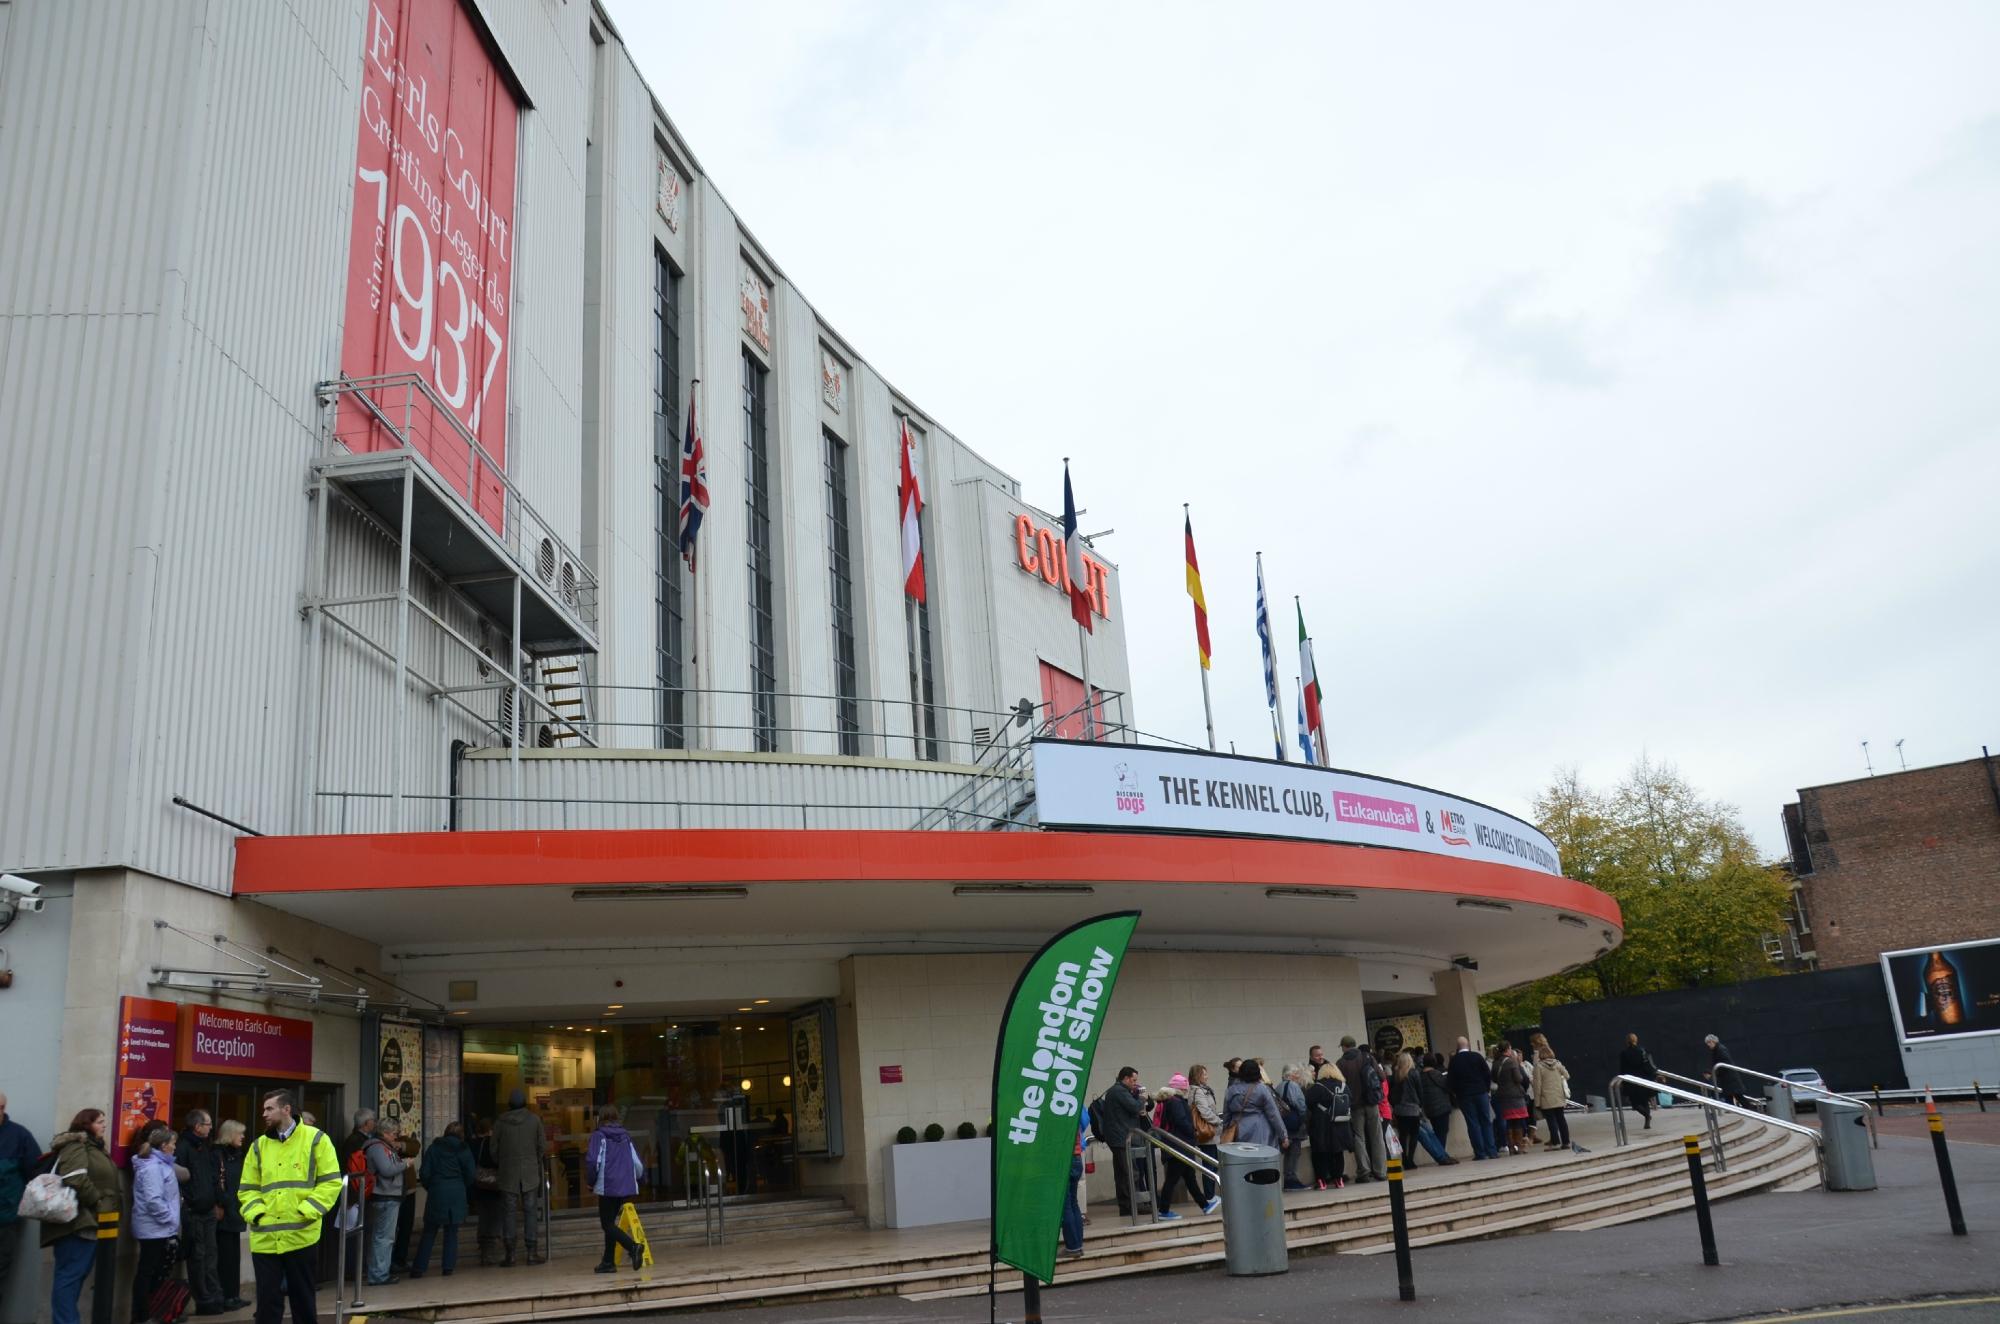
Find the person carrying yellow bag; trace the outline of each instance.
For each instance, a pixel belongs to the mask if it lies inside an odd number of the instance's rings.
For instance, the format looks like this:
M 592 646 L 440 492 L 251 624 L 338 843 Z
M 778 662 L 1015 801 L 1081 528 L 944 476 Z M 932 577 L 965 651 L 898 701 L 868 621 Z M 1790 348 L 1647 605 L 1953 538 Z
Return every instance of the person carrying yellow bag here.
M 635 1204 L 629 1201 L 621 1206 L 617 1226 L 639 1247 L 635 1259 L 637 1267 L 650 1266 L 653 1262 L 652 1252 Z M 618 1254 L 626 1253 L 621 1249 L 614 1251 L 614 1264 Z
M 262 1109 L 265 1131 L 252 1145 L 243 1163 L 238 1202 L 249 1233 L 256 1284 L 256 1324 L 279 1324 L 288 1298 L 294 1324 L 317 1324 L 315 1297 L 316 1250 L 324 1220 L 338 1201 L 341 1185 L 340 1165 L 332 1141 L 318 1129 L 297 1119 L 297 1106 L 290 1090 L 278 1089 L 265 1094 Z
M 631 1258 L 635 1272 L 651 1261 L 651 1256 L 623 1225 L 622 1214 L 637 1194 L 642 1165 L 636 1146 L 620 1122 L 617 1106 L 608 1103 L 598 1109 L 598 1128 L 591 1136 L 585 1156 L 585 1176 L 598 1200 L 599 1216 L 604 1235 L 604 1254 L 595 1272 L 612 1274 L 617 1268 L 615 1253 L 620 1248 Z M 637 1224 L 636 1209 L 631 1222 Z

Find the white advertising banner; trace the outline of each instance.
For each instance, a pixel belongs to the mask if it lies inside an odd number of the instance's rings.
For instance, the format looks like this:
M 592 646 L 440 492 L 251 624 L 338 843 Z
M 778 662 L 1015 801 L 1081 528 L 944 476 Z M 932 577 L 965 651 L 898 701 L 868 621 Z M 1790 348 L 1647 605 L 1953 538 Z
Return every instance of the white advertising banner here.
M 1275 837 L 1401 849 L 1512 866 L 1559 876 L 1560 862 L 1552 841 L 1531 825 L 1484 805 L 1409 784 L 1307 765 L 1159 747 L 1039 740 L 1033 745 L 1037 808 L 1042 825 Z

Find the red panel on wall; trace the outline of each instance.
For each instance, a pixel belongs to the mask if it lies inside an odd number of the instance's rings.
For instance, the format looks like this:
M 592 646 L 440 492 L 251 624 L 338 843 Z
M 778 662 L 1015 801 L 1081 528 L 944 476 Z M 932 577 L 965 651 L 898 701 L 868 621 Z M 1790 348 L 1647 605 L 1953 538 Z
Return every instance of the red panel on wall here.
M 1042 698 L 1048 718 L 1060 718 L 1051 733 L 1059 738 L 1080 740 L 1085 739 L 1084 689 L 1081 679 L 1044 661 L 1040 665 Z M 1092 686 L 1097 730 L 1102 731 L 1104 724 L 1104 697 L 1102 689 Z
M 499 472 L 506 467 L 507 380 L 512 338 L 513 247 L 520 108 L 461 0 L 371 0 L 364 37 L 359 137 L 341 368 L 351 378 L 414 373 L 430 385 L 479 444 L 476 451 L 419 397 L 407 420 L 412 443 L 497 531 L 506 513 Z M 352 452 L 386 449 L 398 443 L 352 401 L 344 401 L 336 432 Z M 390 412 L 401 429 L 403 393 L 398 391 Z

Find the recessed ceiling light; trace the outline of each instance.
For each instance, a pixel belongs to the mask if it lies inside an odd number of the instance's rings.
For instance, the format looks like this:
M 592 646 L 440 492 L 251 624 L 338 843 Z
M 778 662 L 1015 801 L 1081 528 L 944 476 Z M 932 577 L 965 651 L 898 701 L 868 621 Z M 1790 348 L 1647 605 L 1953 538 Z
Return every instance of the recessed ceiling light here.
M 1265 892 L 1267 898 L 1307 899 L 1337 901 L 1358 901 L 1358 894 L 1348 891 L 1307 886 L 1308 887 L 1266 887 Z
M 1514 908 L 1508 903 L 1483 899 L 1461 898 L 1456 900 L 1456 905 L 1461 908 L 1473 908 L 1503 911 L 1510 911 Z
M 750 1078 L 745 1078 L 740 1081 L 740 1088 L 747 1093 L 752 1087 L 753 1082 Z
M 748 1006 L 743 1006 L 736 1009 L 739 1012 L 748 1012 L 752 1010 L 752 1007 Z
M 1089 895 L 1094 893 L 1094 886 L 1087 884 L 1065 883 L 996 883 L 960 885 L 953 888 L 953 895 L 960 897 L 995 896 L 1016 896 L 1026 894 L 1062 894 Z
M 771 1000 L 767 998 L 757 999 L 753 1000 L 755 1005 L 767 1005 Z
M 1558 913 L 1557 918 L 1558 922 L 1577 928 L 1589 928 L 1588 922 L 1580 917 Z
M 697 900 L 746 899 L 748 894 L 746 887 L 723 885 L 667 885 L 663 886 L 613 886 L 574 888 L 571 894 L 572 901 Z
M 607 1004 L 607 1010 L 619 1010 L 623 1008 L 625 1004 L 617 1003 Z

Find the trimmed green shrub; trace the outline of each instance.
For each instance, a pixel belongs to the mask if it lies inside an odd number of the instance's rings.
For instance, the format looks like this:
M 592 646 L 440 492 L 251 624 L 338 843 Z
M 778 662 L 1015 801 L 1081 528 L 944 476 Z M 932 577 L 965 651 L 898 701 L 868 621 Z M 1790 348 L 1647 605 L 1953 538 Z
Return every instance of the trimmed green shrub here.
M 911 1144 L 916 1142 L 918 1138 L 917 1133 L 912 1127 L 904 1126 L 896 1134 L 896 1144 Z
M 967 1121 L 961 1123 L 957 1129 L 957 1139 L 963 1139 L 978 1138 L 978 1129 L 975 1124 Z
M 933 1122 L 926 1127 L 923 1134 L 926 1142 L 937 1142 L 943 1139 L 945 1132 L 941 1124 Z

